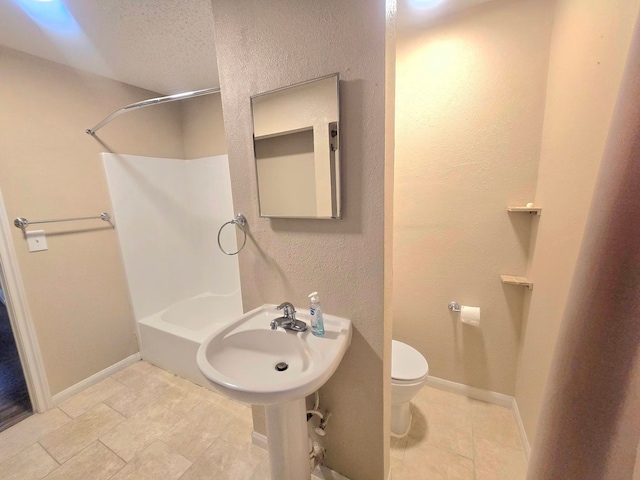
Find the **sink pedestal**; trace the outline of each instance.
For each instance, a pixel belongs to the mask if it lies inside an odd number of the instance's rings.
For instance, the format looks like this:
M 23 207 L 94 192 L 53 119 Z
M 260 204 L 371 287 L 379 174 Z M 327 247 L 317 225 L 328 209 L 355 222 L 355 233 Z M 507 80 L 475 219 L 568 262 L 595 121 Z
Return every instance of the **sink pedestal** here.
M 308 437 L 306 417 L 306 404 L 305 397 L 288 402 L 265 406 L 267 440 L 270 463 L 271 480 L 293 480 L 310 479 L 311 475 L 308 445 Z

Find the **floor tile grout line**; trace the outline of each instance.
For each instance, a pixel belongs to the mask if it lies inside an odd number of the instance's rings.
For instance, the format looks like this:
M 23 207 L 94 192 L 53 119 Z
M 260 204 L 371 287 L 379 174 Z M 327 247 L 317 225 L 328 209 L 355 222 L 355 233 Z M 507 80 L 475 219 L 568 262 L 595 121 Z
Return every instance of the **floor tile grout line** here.
M 169 449 L 175 453 L 179 455 L 186 460 L 191 464 L 189 467 L 190 468 L 195 462 L 189 459 L 176 450 L 176 449 L 169 445 L 164 441 L 159 438 L 152 442 L 153 443 L 157 442 L 161 443 Z
M 56 459 L 52 453 L 51 453 L 39 440 L 34 443 L 37 443 L 60 467 L 62 465 L 66 462 L 61 462 Z M 28 447 L 18 452 L 20 453 L 24 452 Z M 58 468 L 57 466 L 56 469 Z
M 187 413 L 183 414 L 161 404 L 158 400 L 162 394 L 160 393 L 154 393 L 149 400 L 149 401 L 163 407 L 168 410 L 172 412 L 182 418 L 188 413 L 190 413 L 192 409 L 190 409 Z M 137 390 L 136 388 L 123 383 L 119 382 L 126 388 L 131 390 L 135 392 Z M 165 382 L 169 387 L 174 388 L 180 388 L 160 378 L 159 380 Z M 111 398 L 119 394 L 121 392 L 117 392 L 112 395 L 103 401 L 103 403 L 107 401 Z M 149 373 L 144 373 L 143 376 L 148 377 L 152 375 Z M 120 412 L 119 413 L 127 418 L 131 418 Z M 135 413 L 131 415 L 132 417 Z M 117 379 L 113 379 L 117 381 Z
M 106 402 L 120 393 L 118 392 L 113 395 L 105 399 L 101 402 L 127 419 L 128 419 L 141 412 L 137 411 L 128 416 L 124 413 L 109 405 Z M 162 406 L 161 404 L 156 401 L 160 394 L 157 394 L 152 396 L 148 401 L 157 405 Z M 123 384 L 127 389 L 132 390 L 135 394 L 136 389 Z M 145 406 L 145 409 L 149 407 Z
M 99 402 L 81 415 L 74 418 L 70 418 L 70 420 L 56 429 L 44 435 L 38 439 L 38 443 L 46 436 L 56 431 L 72 422 L 89 411 L 101 405 L 103 405 L 110 410 L 123 418 L 109 429 L 104 434 L 112 430 L 122 423 L 126 418 L 118 412 L 102 402 Z M 61 465 L 65 463 L 86 449 L 87 447 L 100 439 L 100 437 L 96 437 L 95 439 L 82 449 L 64 462 L 60 463 Z M 58 461 L 51 452 L 49 452 L 41 443 L 41 445 L 45 450 L 50 455 L 57 461 Z
M 454 405 L 441 402 L 434 401 L 424 398 L 424 402 L 431 405 L 435 405 L 443 407 L 452 408 L 456 410 L 465 414 L 469 415 L 471 420 L 472 409 L 471 407 L 467 410 L 458 407 Z M 455 395 L 460 397 L 465 398 L 470 401 L 474 401 L 474 399 L 458 394 L 450 393 L 451 395 Z M 416 404 L 413 401 L 412 404 Z
M 446 446 L 438 445 L 431 442 L 426 442 L 427 444 L 439 449 L 443 450 L 451 454 L 459 456 L 474 461 L 473 447 L 472 443 L 472 452 L 471 457 L 462 454 Z M 409 431 L 408 437 L 414 440 L 418 443 L 424 442 L 424 438 L 419 439 L 410 435 L 412 434 Z M 471 439 L 473 444 L 473 433 L 471 430 Z M 405 449 L 406 452 L 406 446 Z M 471 423 L 470 426 L 471 428 Z
M 518 446 L 513 446 L 513 444 L 506 443 L 480 434 L 476 434 L 474 438 L 476 437 L 493 443 L 503 448 L 520 451 L 524 452 L 524 448 L 521 444 L 521 442 L 520 441 Z
M 47 479 L 45 478 L 53 473 L 61 467 L 69 462 L 81 454 L 90 447 L 96 443 L 99 443 L 109 450 L 112 453 L 125 462 L 120 468 L 105 480 L 109 480 L 110 479 L 127 465 L 127 462 L 116 454 L 103 443 L 98 439 L 94 440 L 96 441 L 90 443 L 84 448 L 66 461 L 61 464 L 50 454 L 49 455 L 58 463 L 58 467 L 45 475 L 42 480 Z
M 195 464 L 195 461 L 192 461 L 177 451 L 175 449 L 158 438 L 157 438 L 152 441 L 139 450 L 130 461 L 126 461 L 110 449 L 115 455 L 122 459 L 125 463 L 122 468 L 113 474 L 110 478 L 111 478 L 119 472 L 130 464 L 134 462 L 138 457 L 152 445 L 157 442 L 161 443 L 169 449 L 176 454 L 180 456 L 190 463 L 189 467 L 176 480 L 180 480 L 185 473 Z
M 109 447 L 108 445 L 103 442 L 101 438 L 98 438 L 97 441 L 99 442 L 112 453 L 117 457 L 123 461 L 127 464 L 130 463 L 125 459 L 123 458 Z
M 477 475 L 476 452 L 475 442 L 476 434 L 474 426 L 474 406 L 473 402 L 470 402 L 470 413 L 472 441 L 472 445 L 473 459 L 472 457 L 473 465 L 473 474 L 474 480 L 476 480 Z
M 56 459 L 52 456 L 50 452 L 46 450 L 40 442 L 41 439 L 45 436 L 56 431 L 63 426 L 73 419 L 69 418 L 64 412 L 62 412 L 68 419 L 66 422 L 52 430 L 38 437 L 30 443 L 27 444 L 27 446 L 9 456 L 0 462 L 0 465 L 3 464 L 24 451 L 33 445 L 37 443 L 44 449 L 46 453 L 58 463 Z M 1 433 L 7 432 L 11 427 L 9 429 L 5 430 Z M 50 411 L 58 408 L 56 407 L 48 411 Z M 38 413 L 37 415 L 44 415 Z
M 110 376 L 102 380 L 98 383 L 90 386 L 74 395 L 58 405 L 56 407 L 72 419 L 76 418 L 97 405 L 104 402 L 117 394 L 121 391 L 121 389 L 116 392 L 111 393 L 110 395 L 90 405 L 87 409 L 83 411 L 79 414 L 75 416 L 73 416 L 64 409 L 64 405 L 72 400 L 77 398 L 81 396 L 89 390 L 99 385 L 109 379 L 114 381 L 123 388 L 129 388 L 120 382 L 119 382 Z
M 445 447 L 433 446 L 471 461 L 473 466 L 473 474 L 474 480 L 476 479 L 476 466 L 475 443 L 475 434 L 473 424 L 473 402 L 475 399 L 450 392 L 446 392 L 450 394 L 465 398 L 469 401 L 469 410 L 459 408 L 455 405 L 435 401 L 422 397 L 426 404 L 442 406 L 454 409 L 467 415 L 468 415 L 470 424 L 472 448 L 471 458 L 468 457 L 457 452 L 454 452 Z M 425 386 L 424 388 L 429 386 Z
M 476 437 L 496 444 L 500 446 L 515 450 L 520 450 L 524 453 L 524 446 L 517 430 L 517 425 L 515 425 L 515 418 L 513 414 L 513 410 L 507 407 L 503 407 L 499 405 L 492 404 L 488 402 L 482 402 L 512 412 L 507 421 L 509 422 L 513 421 L 514 425 L 516 428 L 516 438 L 518 446 L 516 448 L 511 444 L 506 443 L 492 438 L 488 438 L 480 433 L 473 432 L 474 441 Z M 474 453 L 475 451 L 475 440 L 474 442 Z
M 120 372 L 116 372 L 112 374 L 108 377 L 106 378 L 110 378 L 117 382 L 121 385 L 127 388 L 132 388 L 120 381 L 116 378 L 113 376 L 116 375 L 118 373 L 122 372 L 123 370 L 118 371 Z
M 196 463 L 195 460 L 176 480 L 179 480 L 186 476 L 188 472 L 193 468 Z
M 110 452 L 120 459 L 123 460 L 124 464 L 116 471 L 110 476 L 105 480 L 109 480 L 111 479 L 128 465 L 128 462 L 127 462 L 114 452 L 106 445 L 99 439 L 96 441 L 98 442 L 102 445 Z
M 130 461 L 127 461 L 121 457 L 107 446 L 99 440 L 106 448 L 119 458 L 124 461 L 124 464 L 118 471 L 113 473 L 107 480 L 111 479 L 130 464 L 136 460 L 140 455 L 142 453 L 148 449 L 151 445 L 157 442 L 161 443 L 171 450 L 175 453 L 181 456 L 191 464 L 187 470 L 195 463 L 185 457 L 178 452 L 176 452 L 174 448 L 161 441 L 160 439 L 156 439 L 151 442 L 138 451 Z M 183 476 L 182 476 L 175 480 L 178 480 Z M 183 474 L 187 472 L 185 471 Z
M 174 410 L 161 404 L 161 403 L 157 401 L 161 396 L 161 393 L 156 393 L 158 394 L 153 395 L 151 401 L 160 405 L 182 418 L 186 417 L 197 405 L 193 407 L 186 412 L 182 413 Z M 166 383 L 169 388 L 180 390 L 180 386 L 172 383 L 160 377 L 155 377 L 160 381 Z M 185 381 L 191 383 L 196 386 L 200 388 L 204 388 L 180 377 L 174 374 L 170 374 L 174 377 Z M 130 389 L 135 390 L 135 388 L 131 386 L 127 385 L 122 382 L 119 382 L 126 388 Z M 152 372 L 142 373 L 143 377 L 148 377 L 152 376 Z M 114 396 L 119 392 L 117 392 L 109 398 Z M 202 400 L 206 400 L 203 395 Z M 114 380 L 119 381 L 115 377 Z
M 449 404 L 442 402 L 434 401 L 424 397 L 424 401 L 429 404 L 443 406 L 450 408 L 453 408 L 464 413 L 471 413 L 471 407 L 468 411 L 451 404 Z M 452 394 L 450 395 L 455 395 L 468 399 L 469 401 L 476 400 L 469 397 L 465 397 L 465 396 L 448 392 L 446 392 Z M 420 395 L 420 393 L 417 394 Z
M 134 460 L 139 454 L 145 450 L 155 442 L 158 441 L 166 445 L 171 449 L 175 451 L 172 447 L 161 441 L 161 437 L 173 428 L 180 422 L 184 420 L 185 416 L 181 417 L 170 409 L 158 403 L 156 405 L 170 413 L 174 414 L 179 418 L 172 425 L 164 429 L 154 438 L 140 447 L 140 449 L 136 451 L 134 455 L 130 461 L 128 461 L 122 457 L 106 445 L 102 440 L 102 438 L 118 426 L 128 420 L 133 418 L 137 415 L 142 415 L 144 411 L 137 412 L 129 417 L 124 417 L 124 420 L 102 435 L 98 440 L 116 455 L 128 464 Z M 147 411 L 147 408 L 143 409 Z

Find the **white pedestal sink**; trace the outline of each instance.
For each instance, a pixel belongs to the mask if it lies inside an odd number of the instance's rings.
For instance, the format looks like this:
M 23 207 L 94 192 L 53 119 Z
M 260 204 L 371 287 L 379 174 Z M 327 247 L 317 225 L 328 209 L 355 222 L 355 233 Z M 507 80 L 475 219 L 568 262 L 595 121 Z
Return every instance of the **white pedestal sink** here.
M 328 380 L 338 367 L 351 341 L 351 320 L 329 315 L 324 315 L 325 337 L 315 337 L 310 330 L 298 333 L 281 329 L 270 330 L 270 321 L 280 316 L 274 305 L 264 305 L 247 313 L 237 320 L 215 332 L 203 342 L 197 353 L 197 364 L 204 376 L 209 379 L 216 390 L 233 399 L 247 403 L 265 405 L 268 447 L 272 480 L 299 480 L 310 477 L 310 466 L 308 450 L 305 397 L 316 391 Z M 298 318 L 309 323 L 308 315 L 298 313 Z

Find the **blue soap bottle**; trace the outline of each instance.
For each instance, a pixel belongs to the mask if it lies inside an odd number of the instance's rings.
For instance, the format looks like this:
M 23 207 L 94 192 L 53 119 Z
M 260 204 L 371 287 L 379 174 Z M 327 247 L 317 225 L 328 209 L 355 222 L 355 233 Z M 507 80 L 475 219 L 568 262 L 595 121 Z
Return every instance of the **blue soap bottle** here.
M 314 292 L 308 295 L 310 302 L 311 330 L 314 336 L 323 337 L 325 334 L 324 325 L 322 312 L 319 299 L 318 292 Z

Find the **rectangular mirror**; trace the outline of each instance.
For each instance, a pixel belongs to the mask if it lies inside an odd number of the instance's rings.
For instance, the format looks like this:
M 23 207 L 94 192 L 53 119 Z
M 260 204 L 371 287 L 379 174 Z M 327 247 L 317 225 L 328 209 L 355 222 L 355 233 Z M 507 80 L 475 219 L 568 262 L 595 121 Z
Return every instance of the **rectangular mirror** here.
M 261 94 L 251 97 L 254 137 L 254 150 L 257 175 L 260 217 L 270 217 L 328 219 L 340 217 L 339 140 L 339 82 L 338 73 L 328 76 Z

